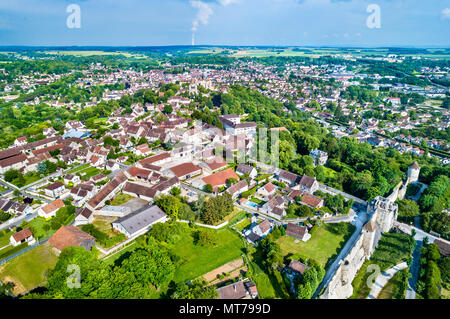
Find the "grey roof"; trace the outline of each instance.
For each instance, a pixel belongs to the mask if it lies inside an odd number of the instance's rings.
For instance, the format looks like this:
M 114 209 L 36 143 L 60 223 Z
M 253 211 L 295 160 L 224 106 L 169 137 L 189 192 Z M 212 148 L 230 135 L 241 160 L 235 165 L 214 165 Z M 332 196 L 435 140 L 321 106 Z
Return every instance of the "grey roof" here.
M 99 211 L 103 211 L 120 212 L 127 212 L 131 209 L 129 207 L 125 206 L 114 206 L 106 205 Z
M 158 220 L 162 218 L 167 216 L 158 206 L 154 205 L 150 207 L 149 206 L 145 206 L 134 212 L 123 217 L 117 219 L 113 224 L 121 224 L 124 229 L 129 233 L 132 234 L 144 228 L 149 226 L 154 223 Z

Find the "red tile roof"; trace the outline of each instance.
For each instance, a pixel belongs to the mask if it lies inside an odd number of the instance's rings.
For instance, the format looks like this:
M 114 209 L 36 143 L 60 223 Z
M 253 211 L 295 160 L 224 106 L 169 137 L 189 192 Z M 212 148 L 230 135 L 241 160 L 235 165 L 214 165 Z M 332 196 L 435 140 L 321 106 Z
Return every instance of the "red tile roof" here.
M 170 169 L 178 178 L 186 176 L 186 175 L 194 173 L 202 169 L 192 163 L 184 163 L 179 165 L 170 168 Z
M 224 170 L 203 178 L 201 179 L 207 184 L 211 184 L 213 187 L 218 186 L 224 185 L 226 184 L 226 180 L 232 178 L 239 180 L 239 178 L 233 170 L 234 169 L 231 168 Z
M 65 206 L 64 202 L 60 199 L 58 199 L 48 204 L 43 207 L 42 208 L 42 209 L 46 215 L 47 215 Z
M 49 243 L 59 250 L 61 250 L 69 246 L 80 246 L 80 244 L 86 240 L 94 239 L 94 237 L 73 226 L 63 226 L 49 239 Z
M 19 242 L 23 240 L 32 236 L 32 232 L 31 232 L 30 228 L 27 228 L 13 235 L 14 240 L 17 242 Z

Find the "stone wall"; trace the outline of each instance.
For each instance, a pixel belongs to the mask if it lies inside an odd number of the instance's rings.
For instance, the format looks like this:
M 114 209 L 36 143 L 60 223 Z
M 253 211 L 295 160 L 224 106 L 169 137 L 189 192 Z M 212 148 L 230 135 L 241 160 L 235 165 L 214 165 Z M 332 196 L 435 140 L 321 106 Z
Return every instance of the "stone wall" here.
M 368 212 L 371 217 L 361 230 L 359 236 L 354 245 L 344 259 L 339 262 L 339 266 L 324 292 L 319 298 L 322 299 L 346 299 L 353 295 L 353 289 L 352 282 L 365 260 L 369 260 L 377 245 L 382 233 L 387 232 L 392 228 L 393 224 L 397 217 L 398 207 L 391 199 L 395 200 L 398 193 L 394 196 L 389 198 L 377 197 L 369 203 Z

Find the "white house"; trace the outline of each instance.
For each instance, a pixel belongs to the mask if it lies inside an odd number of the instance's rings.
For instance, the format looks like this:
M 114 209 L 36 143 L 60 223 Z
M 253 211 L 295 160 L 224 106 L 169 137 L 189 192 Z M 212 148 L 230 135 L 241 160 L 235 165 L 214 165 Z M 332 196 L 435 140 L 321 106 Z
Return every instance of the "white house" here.
M 28 228 L 18 232 L 10 237 L 10 242 L 12 246 L 17 246 L 21 244 L 26 242 L 29 246 L 34 244 L 37 242 L 36 241 L 30 229 Z
M 44 189 L 46 195 L 51 197 L 56 198 L 60 196 L 67 191 L 64 184 L 57 182 L 54 183 L 49 185 Z

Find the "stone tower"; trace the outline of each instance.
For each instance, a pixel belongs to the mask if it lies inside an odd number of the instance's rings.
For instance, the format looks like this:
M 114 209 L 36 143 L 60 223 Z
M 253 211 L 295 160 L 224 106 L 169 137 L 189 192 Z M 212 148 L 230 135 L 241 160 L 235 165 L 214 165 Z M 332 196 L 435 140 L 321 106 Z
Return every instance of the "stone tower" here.
M 378 196 L 372 200 L 369 205 L 368 210 L 373 212 L 373 219 L 377 225 L 382 233 L 387 232 L 392 228 L 393 222 L 397 219 L 398 211 L 398 205 L 394 202 L 385 197 Z
M 410 183 L 414 183 L 418 181 L 420 171 L 420 167 L 416 161 L 415 161 L 408 167 L 407 176 L 408 178 Z

